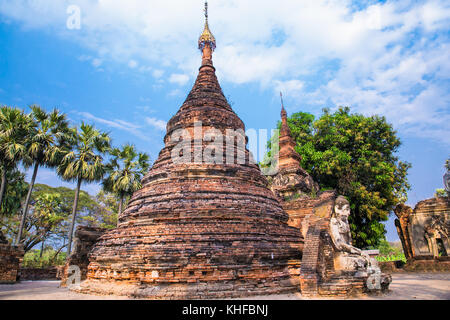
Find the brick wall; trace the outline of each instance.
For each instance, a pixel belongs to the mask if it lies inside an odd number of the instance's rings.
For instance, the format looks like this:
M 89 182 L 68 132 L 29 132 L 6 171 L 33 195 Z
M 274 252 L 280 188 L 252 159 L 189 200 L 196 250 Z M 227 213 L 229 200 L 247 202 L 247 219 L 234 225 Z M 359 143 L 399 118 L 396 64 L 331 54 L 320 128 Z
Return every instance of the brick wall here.
M 44 268 L 40 269 L 36 268 L 21 268 L 20 273 L 20 280 L 23 281 L 32 281 L 53 280 L 58 280 L 58 275 L 59 271 L 58 269 L 62 267 L 50 267 L 48 268 Z
M 0 244 L 0 283 L 15 283 L 20 275 L 20 265 L 23 259 L 24 253 L 23 248 L 21 247 L 12 246 L 8 244 Z

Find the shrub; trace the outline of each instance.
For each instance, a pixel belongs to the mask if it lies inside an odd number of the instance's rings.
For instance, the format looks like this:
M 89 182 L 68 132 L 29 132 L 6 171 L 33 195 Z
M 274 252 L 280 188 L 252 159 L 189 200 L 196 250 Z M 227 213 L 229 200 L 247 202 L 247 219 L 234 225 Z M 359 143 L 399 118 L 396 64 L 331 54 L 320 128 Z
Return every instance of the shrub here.
M 40 250 L 31 250 L 25 254 L 23 262 L 23 268 L 46 268 L 56 266 L 64 265 L 66 258 L 66 252 L 60 252 L 55 258 L 56 251 L 52 249 L 46 249 L 43 253 L 41 258 L 40 255 Z
M 406 262 L 406 258 L 401 247 L 395 247 L 391 245 L 388 241 L 384 240 L 383 239 L 378 247 L 379 252 L 380 250 L 380 255 L 375 259 L 380 262 L 397 261 L 401 261 Z

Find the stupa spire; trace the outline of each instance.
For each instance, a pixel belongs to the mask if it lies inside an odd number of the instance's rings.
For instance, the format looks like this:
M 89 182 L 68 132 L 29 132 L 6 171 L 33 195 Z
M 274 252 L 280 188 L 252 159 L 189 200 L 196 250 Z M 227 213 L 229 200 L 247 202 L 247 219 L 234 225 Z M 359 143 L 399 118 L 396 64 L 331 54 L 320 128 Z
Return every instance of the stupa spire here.
M 282 124 L 281 129 L 281 133 L 280 137 L 287 137 L 291 139 L 292 141 L 291 132 L 288 124 L 287 117 L 287 113 L 284 107 L 283 95 L 281 91 L 280 93 L 281 103 L 282 108 L 281 113 Z
M 283 95 L 280 91 L 281 105 L 281 117 L 282 121 L 279 138 L 278 166 L 280 170 L 273 180 L 271 187 L 272 191 L 282 198 L 292 197 L 294 193 L 299 192 L 308 194 L 319 191 L 319 186 L 305 170 L 301 166 L 302 157 L 300 155 L 295 149 L 296 143 L 292 136 L 292 133 L 289 127 L 287 115 L 284 105 Z
M 281 91 L 280 93 L 281 103 L 282 108 L 281 113 L 281 115 L 283 126 L 286 126 L 287 124 L 287 113 L 284 107 L 283 95 Z
M 216 48 L 216 40 L 209 27 L 209 22 L 208 3 L 209 2 L 205 1 L 205 7 L 204 11 L 205 15 L 205 23 L 204 30 L 199 39 L 198 44 L 199 48 L 202 52 L 203 56 L 203 65 L 208 64 L 212 65 L 212 53 Z

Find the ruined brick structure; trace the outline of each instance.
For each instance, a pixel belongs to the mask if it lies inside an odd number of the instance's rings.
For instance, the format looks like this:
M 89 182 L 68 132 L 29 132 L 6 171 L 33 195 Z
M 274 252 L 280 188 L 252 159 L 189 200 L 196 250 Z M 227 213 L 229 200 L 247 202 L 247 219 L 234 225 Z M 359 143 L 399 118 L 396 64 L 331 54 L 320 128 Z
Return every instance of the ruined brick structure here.
M 78 226 L 75 232 L 75 237 L 73 249 L 64 266 L 60 272 L 55 272 L 55 278 L 59 276 L 61 277 L 61 286 L 64 287 L 67 285 L 67 280 L 69 275 L 68 272 L 70 266 L 76 266 L 80 268 L 81 274 L 81 280 L 85 280 L 87 277 L 87 273 L 89 262 L 88 255 L 97 241 L 108 229 L 94 227 Z
M 335 245 L 332 239 L 330 223 L 335 209 L 337 194 L 333 191 L 319 192 L 319 186 L 301 166 L 301 157 L 295 150 L 296 144 L 291 135 L 287 120 L 287 114 L 282 103 L 282 124 L 280 132 L 279 171 L 272 179 L 271 188 L 282 200 L 283 209 L 289 214 L 289 225 L 299 229 L 305 240 L 302 258 L 301 267 L 299 271 L 302 296 L 348 296 L 354 294 L 359 294 L 371 291 L 379 292 L 387 289 L 391 280 L 390 275 L 379 274 L 379 287 L 374 290 L 367 285 L 369 278 L 374 275 L 367 272 L 372 268 L 371 272 L 378 270 L 376 266 L 369 267 L 362 272 L 354 270 L 343 270 L 339 264 L 339 256 L 343 254 Z M 376 265 L 376 262 L 367 257 L 367 261 Z
M 20 276 L 20 265 L 23 259 L 24 253 L 23 247 L 19 246 L 14 246 L 10 245 L 0 230 L 0 283 L 14 283 L 19 280 Z
M 401 240 L 405 254 L 408 260 L 428 260 L 441 257 L 448 257 L 450 253 L 450 244 L 449 240 L 450 230 L 450 198 L 446 197 L 437 197 L 419 202 L 413 210 L 408 206 L 402 204 L 398 206 L 394 210 L 398 218 L 395 222 L 399 236 Z
M 300 266 L 303 239 L 298 229 L 288 226 L 288 215 L 284 212 L 278 199 L 268 187 L 268 182 L 257 165 L 250 161 L 250 154 L 246 147 L 245 127 L 242 121 L 232 110 L 219 85 L 211 57 L 215 46 L 215 40 L 206 21 L 205 30 L 200 39 L 199 46 L 203 53 L 202 65 L 192 90 L 176 115 L 168 122 L 164 148 L 150 171 L 143 180 L 143 188 L 133 195 L 126 210 L 119 218 L 118 227 L 102 236 L 91 252 L 87 278 L 76 290 L 87 293 L 116 294 L 157 299 L 183 299 L 240 297 L 252 295 L 284 293 L 299 291 L 299 282 L 295 275 Z M 232 150 L 230 163 L 226 156 L 229 152 L 220 155 L 220 150 L 226 149 L 226 141 L 218 139 L 219 133 L 228 138 L 231 130 L 236 135 L 231 141 Z M 208 155 L 216 159 L 212 162 L 205 161 Z M 185 161 L 175 161 L 174 157 L 183 157 Z M 178 143 L 181 136 L 183 143 Z
M 20 273 L 20 280 L 23 281 L 29 281 L 58 280 L 59 270 L 62 267 L 49 267 L 47 268 L 21 268 Z
M 322 195 L 324 200 L 320 201 L 320 199 L 299 200 L 296 202 L 303 202 L 308 205 L 304 210 L 309 208 L 310 212 L 301 219 L 303 226 L 302 231 L 306 232 L 305 237 L 305 241 L 300 273 L 301 289 L 302 295 L 307 296 L 339 296 L 343 297 L 355 294 L 360 294 L 366 292 L 366 283 L 367 277 L 355 277 L 355 273 L 349 273 L 341 272 L 335 268 L 335 258 L 337 251 L 332 242 L 329 227 L 330 221 L 336 197 L 334 193 L 329 192 Z M 284 205 L 292 210 L 294 205 L 299 206 L 298 204 L 288 202 Z
M 336 200 L 337 195 L 335 191 L 327 191 L 323 192 L 319 192 L 316 197 L 308 196 L 304 196 L 300 198 L 292 200 L 282 201 L 283 208 L 289 216 L 288 224 L 296 228 L 299 228 L 303 237 L 305 238 L 309 227 L 315 225 L 320 219 L 329 217 L 333 209 L 335 198 Z
M 278 172 L 271 182 L 271 190 L 282 199 L 286 201 L 289 200 L 301 198 L 307 198 L 318 193 L 320 187 L 312 178 L 300 165 L 301 157 L 295 150 L 296 144 L 292 137 L 287 121 L 287 113 L 282 104 L 282 111 L 281 113 L 282 123 L 279 140 L 278 167 Z
M 401 241 L 404 253 L 407 260 L 412 259 L 413 257 L 413 251 L 411 243 L 411 239 L 409 227 L 409 218 L 412 213 L 412 209 L 408 206 L 403 204 L 399 204 L 394 210 L 395 213 L 399 219 L 395 219 L 395 224 L 399 238 Z

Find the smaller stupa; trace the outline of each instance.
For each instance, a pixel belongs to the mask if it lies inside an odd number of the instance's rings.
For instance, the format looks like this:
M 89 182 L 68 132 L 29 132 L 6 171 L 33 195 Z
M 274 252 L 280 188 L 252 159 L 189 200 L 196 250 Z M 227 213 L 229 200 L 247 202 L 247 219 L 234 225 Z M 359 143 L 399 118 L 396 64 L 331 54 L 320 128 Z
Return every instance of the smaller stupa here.
M 296 143 L 292 137 L 292 134 L 288 124 L 287 113 L 284 107 L 282 92 L 280 93 L 282 106 L 281 115 L 282 122 L 279 139 L 279 143 L 278 164 L 279 172 L 273 179 L 271 186 L 272 191 L 284 200 L 299 198 L 303 196 L 308 196 L 312 194 L 316 194 L 319 190 L 319 186 L 313 179 L 301 166 L 301 157 L 295 149 Z

